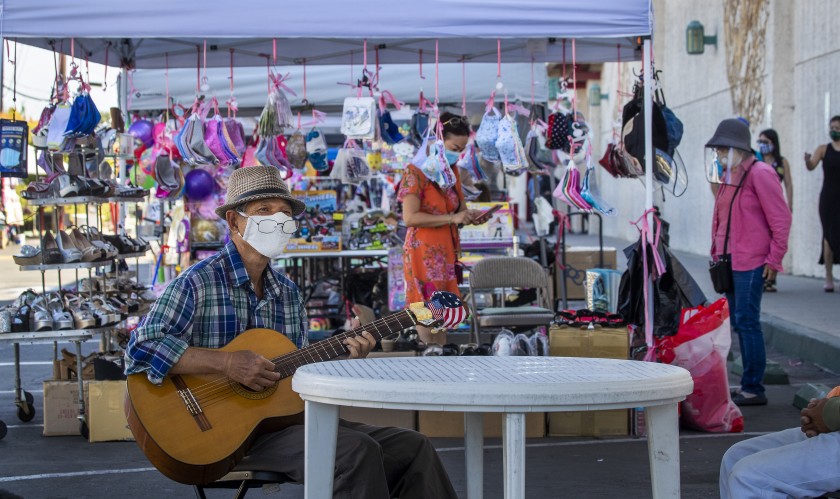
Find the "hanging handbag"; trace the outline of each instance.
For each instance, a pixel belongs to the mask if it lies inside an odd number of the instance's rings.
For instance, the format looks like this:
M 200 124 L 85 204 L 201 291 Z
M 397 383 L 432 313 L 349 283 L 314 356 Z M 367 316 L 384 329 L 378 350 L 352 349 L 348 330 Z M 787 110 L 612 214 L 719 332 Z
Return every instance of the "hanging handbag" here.
M 726 232 L 725 236 L 723 252 L 716 261 L 710 262 L 709 272 L 715 291 L 720 294 L 724 294 L 733 291 L 733 273 L 731 256 L 728 252 L 728 246 L 730 234 L 731 220 L 732 210 L 739 192 L 751 169 L 746 170 L 734 193 L 729 207 Z

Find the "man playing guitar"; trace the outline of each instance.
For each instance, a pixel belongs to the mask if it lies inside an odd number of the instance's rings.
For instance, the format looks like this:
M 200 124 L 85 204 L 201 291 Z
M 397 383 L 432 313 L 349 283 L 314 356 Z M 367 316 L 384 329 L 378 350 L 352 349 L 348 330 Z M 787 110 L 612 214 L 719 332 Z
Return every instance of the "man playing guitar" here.
M 280 331 L 299 348 L 307 346 L 307 319 L 302 296 L 296 284 L 270 267 L 270 260 L 282 256 L 286 244 L 296 229 L 294 217 L 304 210 L 304 204 L 293 197 L 276 168 L 265 166 L 239 168 L 231 175 L 224 205 L 216 213 L 228 223 L 231 240 L 219 253 L 189 268 L 172 281 L 131 336 L 126 352 L 126 374 L 144 373 L 151 383 L 158 385 L 171 376 L 213 374 L 225 376 L 257 393 L 274 386 L 281 377 L 272 361 L 251 350 L 218 351 L 248 329 L 263 328 Z M 339 425 L 335 465 L 334 498 L 457 498 L 456 494 L 433 446 L 425 436 L 410 430 L 387 427 L 376 427 L 341 420 Z M 268 470 L 286 474 L 293 482 L 304 483 L 304 428 L 300 423 L 257 437 L 235 469 Z M 365 358 L 375 344 L 373 335 L 366 333 L 343 340 L 350 358 Z

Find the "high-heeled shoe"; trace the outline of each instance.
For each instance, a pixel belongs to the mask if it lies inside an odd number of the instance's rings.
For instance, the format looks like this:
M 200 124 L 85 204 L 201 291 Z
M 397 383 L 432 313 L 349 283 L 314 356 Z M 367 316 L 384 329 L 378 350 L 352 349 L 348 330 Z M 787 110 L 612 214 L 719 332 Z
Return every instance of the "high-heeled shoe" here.
M 105 251 L 106 254 L 105 259 L 111 259 L 116 257 L 119 253 L 119 249 L 112 244 L 104 240 L 96 227 L 84 226 L 79 227 L 87 237 L 91 244 Z
M 73 329 L 74 323 L 72 315 L 63 308 L 63 304 L 60 296 L 56 293 L 48 293 L 49 300 L 47 304 L 52 320 L 54 330 L 68 330 Z
M 62 255 L 64 263 L 70 263 L 82 261 L 83 255 L 81 250 L 77 248 L 69 236 L 63 231 L 57 231 L 58 236 L 57 241 L 58 247 Z
M 62 263 L 63 260 L 62 253 L 59 248 L 57 240 L 50 231 L 47 231 L 42 239 L 41 249 L 44 264 L 57 264 Z
M 50 313 L 45 303 L 44 297 L 42 296 L 35 299 L 31 304 L 30 321 L 30 331 L 47 331 L 52 330 L 54 324 Z
M 82 254 L 82 261 L 86 262 L 90 262 L 104 259 L 106 254 L 104 250 L 93 245 L 81 232 L 78 228 L 73 228 L 68 235 L 75 245 L 75 246 L 81 250 Z
M 90 302 L 94 307 L 100 310 L 103 314 L 107 315 L 107 322 L 103 321 L 103 326 L 111 326 L 117 324 L 122 320 L 122 316 L 119 310 L 116 310 L 102 295 L 98 295 L 91 297 Z
M 70 293 L 64 293 L 64 299 L 65 309 L 69 311 L 73 317 L 74 323 L 76 329 L 86 329 L 96 327 L 96 319 L 90 310 L 82 307 L 82 302 L 78 295 Z
M 51 184 L 51 187 L 58 196 L 63 198 L 75 196 L 79 196 L 80 184 L 78 181 L 74 181 L 74 178 L 66 174 L 60 174 L 54 178 Z

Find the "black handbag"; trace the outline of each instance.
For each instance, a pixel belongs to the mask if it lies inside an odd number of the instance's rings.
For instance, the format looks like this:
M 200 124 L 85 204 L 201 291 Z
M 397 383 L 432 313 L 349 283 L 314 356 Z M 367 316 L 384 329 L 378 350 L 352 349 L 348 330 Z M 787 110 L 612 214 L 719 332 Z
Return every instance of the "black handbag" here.
M 723 252 L 716 261 L 710 262 L 709 272 L 715 291 L 720 294 L 725 294 L 733 290 L 733 271 L 732 267 L 731 256 L 728 252 L 728 245 L 730 233 L 732 210 L 739 192 L 751 169 L 746 170 L 734 193 L 729 209 L 727 223 Z

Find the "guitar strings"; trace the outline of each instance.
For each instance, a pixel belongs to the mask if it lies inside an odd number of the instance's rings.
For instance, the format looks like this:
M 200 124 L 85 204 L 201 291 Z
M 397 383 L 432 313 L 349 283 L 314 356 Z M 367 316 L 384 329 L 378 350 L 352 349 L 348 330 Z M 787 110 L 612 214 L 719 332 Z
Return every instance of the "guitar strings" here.
M 414 324 L 413 319 L 407 327 L 400 320 L 400 316 L 404 315 L 409 316 L 404 312 L 383 318 L 361 327 L 343 333 L 301 349 L 270 360 L 276 364 L 275 371 L 285 374 L 284 378 L 292 375 L 297 368 L 308 363 L 317 362 L 313 353 L 320 352 L 329 356 L 333 354 L 337 356 L 347 352 L 346 346 L 341 343 L 344 339 L 357 336 L 371 328 L 381 337 L 385 336 L 379 330 L 379 326 L 385 326 L 386 333 L 391 333 L 395 331 L 391 326 L 395 325 L 403 329 Z M 206 406 L 219 399 L 219 394 L 232 395 L 225 390 L 232 380 L 228 377 L 224 376 L 198 386 L 191 391 L 196 400 Z M 278 371 L 279 367 L 290 368 L 288 374 L 285 369 Z M 342 353 L 338 353 L 336 345 L 340 348 Z M 320 354 L 317 359 L 324 361 Z M 296 361 L 303 359 L 302 364 Z M 306 359 L 309 353 L 309 360 Z M 328 345 L 332 351 L 328 350 Z
M 327 345 L 329 345 L 334 353 L 338 353 L 334 345 L 338 345 L 342 352 L 346 352 L 346 348 L 340 342 L 349 337 L 360 334 L 359 330 L 364 331 L 372 324 L 376 332 L 381 335 L 379 331 L 379 325 L 389 325 L 388 330 L 389 334 L 393 330 L 391 325 L 394 324 L 401 328 L 407 327 L 400 320 L 399 314 L 375 321 L 378 325 L 373 323 L 341 334 L 324 341 L 316 343 L 304 349 L 294 351 L 271 360 L 283 368 L 291 367 L 290 372 L 280 371 L 286 377 L 291 376 L 296 368 L 307 363 L 315 361 L 314 355 L 310 354 L 308 361 L 305 354 L 309 351 L 321 352 L 330 355 Z M 227 377 L 221 377 L 214 381 L 198 387 L 193 391 L 193 395 L 207 395 L 209 390 L 219 387 L 226 387 L 231 380 Z M 304 363 L 297 363 L 302 358 Z M 319 358 L 322 362 L 324 360 L 319 354 Z
M 205 389 L 200 396 L 193 392 L 193 395 L 201 407 L 207 407 L 235 395 L 235 393 L 227 390 L 231 378 L 223 378 L 219 386 L 218 382 L 212 382 L 207 384 L 217 384 L 217 386 L 209 391 Z M 396 314 L 374 322 L 394 322 L 403 329 L 403 325 L 399 320 L 399 314 Z M 330 339 L 335 339 L 343 337 L 348 337 L 353 334 L 358 330 L 364 330 L 369 324 L 362 327 L 337 335 Z M 298 350 L 275 359 L 282 359 L 287 356 L 294 358 L 298 357 L 297 353 L 303 350 Z M 322 342 L 319 342 L 307 348 L 319 347 Z
M 277 367 L 286 366 L 290 366 L 294 369 L 305 364 L 324 360 L 319 354 L 319 360 L 315 360 L 314 356 L 310 355 L 310 360 L 306 360 L 306 355 L 310 350 L 317 352 L 319 350 L 328 355 L 331 353 L 326 349 L 326 344 L 332 346 L 333 353 L 339 356 L 347 351 L 346 347 L 341 343 L 344 339 L 362 334 L 356 331 L 364 332 L 372 325 L 377 334 L 384 337 L 379 331 L 379 328 L 376 323 L 385 323 L 379 325 L 384 325 L 389 326 L 387 333 L 392 333 L 393 330 L 388 323 L 394 321 L 399 328 L 404 328 L 400 318 L 405 312 L 383 318 L 361 327 L 340 334 L 309 346 L 299 350 L 296 350 L 270 360 L 276 364 L 275 372 Z M 228 377 L 222 376 L 210 382 L 198 386 L 192 391 L 194 396 L 200 393 L 206 393 L 207 389 L 217 386 L 225 386 L 232 380 Z M 299 358 L 303 358 L 304 362 L 297 365 L 293 365 L 293 361 L 297 361 Z M 337 344 L 343 353 L 338 353 L 333 344 Z M 293 372 L 286 374 L 286 377 L 293 375 Z M 409 327 L 414 324 L 412 320 L 412 324 L 404 327 Z

